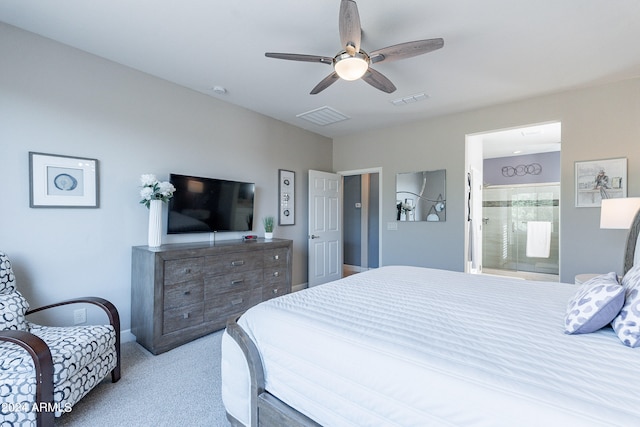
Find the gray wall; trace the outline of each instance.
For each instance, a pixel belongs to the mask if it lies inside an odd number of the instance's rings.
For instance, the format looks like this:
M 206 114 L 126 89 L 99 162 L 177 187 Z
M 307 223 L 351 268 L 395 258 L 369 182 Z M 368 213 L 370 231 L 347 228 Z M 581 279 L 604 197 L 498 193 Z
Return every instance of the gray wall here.
M 383 222 L 381 241 L 383 264 L 412 264 L 462 271 L 464 267 L 465 179 L 465 135 L 555 121 L 562 122 L 561 185 L 561 225 L 560 248 L 561 281 L 572 282 L 577 273 L 621 271 L 626 232 L 622 230 L 599 230 L 599 208 L 576 208 L 574 201 L 574 161 L 623 157 L 628 158 L 628 196 L 640 196 L 640 125 L 640 78 L 560 93 L 408 124 L 401 126 L 334 139 L 333 164 L 335 170 L 354 170 L 382 166 Z M 421 222 L 413 223 L 399 222 L 397 231 L 387 230 L 387 224 L 395 220 L 395 173 L 433 169 L 447 169 L 447 221 L 438 223 Z M 587 250 L 593 247 L 602 248 L 598 257 L 591 256 Z
M 139 203 L 139 178 L 142 173 L 154 173 L 164 181 L 171 172 L 256 182 L 255 233 L 263 235 L 260 217 L 277 214 L 278 168 L 296 171 L 296 226 L 276 227 L 275 237 L 294 239 L 293 285 L 307 282 L 307 169 L 332 170 L 332 141 L 328 139 L 83 52 L 0 23 L 0 177 L 3 187 L 0 215 L 0 250 L 7 252 L 12 259 L 19 286 L 34 306 L 82 295 L 98 295 L 112 300 L 120 310 L 123 330 L 130 328 L 130 296 L 131 246 L 147 244 L 148 211 Z M 99 160 L 100 209 L 29 209 L 28 155 L 29 151 L 95 158 Z M 163 242 L 202 241 L 203 235 L 165 236 Z M 54 321 L 69 323 L 72 319 L 71 308 L 55 315 Z M 217 238 L 239 238 L 239 234 L 221 234 Z
M 557 152 L 541 153 L 518 156 L 514 156 L 499 158 L 485 159 L 483 167 L 483 183 L 491 185 L 512 185 L 556 182 L 560 182 L 561 178 L 561 152 Z M 527 173 L 514 175 L 513 169 L 522 166 L 519 170 L 524 171 L 534 171 L 530 166 L 537 163 L 541 168 L 538 174 Z M 503 167 L 512 168 L 510 173 L 503 174 Z

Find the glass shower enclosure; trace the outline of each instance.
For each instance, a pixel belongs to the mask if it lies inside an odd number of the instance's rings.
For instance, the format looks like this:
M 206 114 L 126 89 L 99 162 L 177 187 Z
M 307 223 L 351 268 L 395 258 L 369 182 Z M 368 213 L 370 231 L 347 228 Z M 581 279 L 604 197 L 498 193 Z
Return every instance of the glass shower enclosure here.
M 482 230 L 483 268 L 551 274 L 559 274 L 559 205 L 560 187 L 559 183 L 511 186 L 488 186 L 483 189 L 483 225 Z

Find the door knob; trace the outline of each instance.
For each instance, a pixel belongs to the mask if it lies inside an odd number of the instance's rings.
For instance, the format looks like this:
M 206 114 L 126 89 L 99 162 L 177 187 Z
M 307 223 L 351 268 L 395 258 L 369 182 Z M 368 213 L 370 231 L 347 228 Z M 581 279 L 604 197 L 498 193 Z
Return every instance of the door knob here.
M 320 238 L 320 236 L 314 235 L 313 234 L 308 237 L 311 239 L 315 239 Z

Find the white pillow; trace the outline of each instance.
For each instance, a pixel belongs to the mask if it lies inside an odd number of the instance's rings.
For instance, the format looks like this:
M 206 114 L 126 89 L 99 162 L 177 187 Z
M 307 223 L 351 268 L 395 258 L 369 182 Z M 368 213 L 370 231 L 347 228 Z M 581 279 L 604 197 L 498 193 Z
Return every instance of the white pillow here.
M 590 333 L 598 330 L 610 323 L 618 314 L 623 305 L 625 296 L 624 289 L 618 282 L 616 273 L 612 272 L 607 274 L 594 277 L 581 285 L 574 297 L 568 302 L 565 318 L 565 333 L 570 334 L 579 334 Z

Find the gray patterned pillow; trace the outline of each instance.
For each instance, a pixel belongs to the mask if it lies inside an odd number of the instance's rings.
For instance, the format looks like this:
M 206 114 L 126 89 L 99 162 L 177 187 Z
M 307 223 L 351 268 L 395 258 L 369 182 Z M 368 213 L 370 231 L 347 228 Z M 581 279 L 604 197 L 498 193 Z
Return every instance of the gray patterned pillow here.
M 624 289 L 618 282 L 616 273 L 612 272 L 604 275 L 597 276 L 584 283 L 578 290 L 574 297 L 569 301 L 565 318 L 565 333 L 570 334 L 579 334 L 590 333 L 600 329 L 610 323 L 618 314 L 624 303 L 625 294 Z
M 625 290 L 625 302 L 618 316 L 613 320 L 612 325 L 617 335 L 624 344 L 630 347 L 635 347 L 640 345 L 640 265 L 637 264 L 626 273 L 622 281 L 622 285 Z
M 25 314 L 29 307 L 28 303 L 17 290 L 15 292 L 8 294 L 0 294 L 0 330 L 28 330 Z

